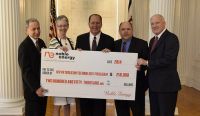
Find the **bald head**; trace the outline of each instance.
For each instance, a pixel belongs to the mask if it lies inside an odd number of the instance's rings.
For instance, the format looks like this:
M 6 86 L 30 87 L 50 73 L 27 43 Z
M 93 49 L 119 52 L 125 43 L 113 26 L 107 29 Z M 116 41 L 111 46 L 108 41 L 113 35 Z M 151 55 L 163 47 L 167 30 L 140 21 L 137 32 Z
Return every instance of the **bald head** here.
M 152 31 L 155 35 L 159 35 L 165 28 L 166 24 L 165 20 L 163 16 L 159 14 L 157 14 L 153 15 L 150 19 L 150 20 Z
M 121 25 L 127 25 L 131 26 L 132 30 L 133 28 L 133 27 L 131 23 L 127 21 L 123 22 L 121 22 L 119 26 L 119 30 L 121 27 Z
M 156 14 L 152 16 L 151 19 L 151 20 L 155 18 L 159 18 L 157 19 L 164 21 L 165 23 L 165 21 L 164 17 L 160 14 Z
M 131 23 L 129 22 L 122 22 L 121 24 L 120 22 L 119 29 L 119 33 L 122 39 L 128 39 L 132 38 L 133 34 L 133 28 Z

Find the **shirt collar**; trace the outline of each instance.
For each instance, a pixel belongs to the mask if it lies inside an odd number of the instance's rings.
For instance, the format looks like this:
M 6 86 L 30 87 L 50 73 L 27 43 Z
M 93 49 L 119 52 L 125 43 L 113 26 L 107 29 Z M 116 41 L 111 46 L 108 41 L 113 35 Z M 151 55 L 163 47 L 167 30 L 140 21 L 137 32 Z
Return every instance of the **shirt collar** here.
M 29 36 L 35 45 L 36 45 L 36 41 L 39 40 L 32 37 L 29 35 Z
M 166 30 L 166 28 L 158 35 L 154 35 L 158 37 L 158 41 L 162 35 Z
M 125 40 L 126 39 L 122 39 L 122 43 L 123 42 L 129 43 L 130 42 L 132 38 L 127 39 Z
M 99 33 L 95 36 L 90 32 L 90 38 L 94 39 L 92 38 L 96 37 L 96 39 L 100 39 L 101 32 Z
M 67 38 L 62 38 L 62 40 L 66 40 L 68 38 L 66 37 Z M 59 41 L 61 41 L 61 38 L 58 38 Z

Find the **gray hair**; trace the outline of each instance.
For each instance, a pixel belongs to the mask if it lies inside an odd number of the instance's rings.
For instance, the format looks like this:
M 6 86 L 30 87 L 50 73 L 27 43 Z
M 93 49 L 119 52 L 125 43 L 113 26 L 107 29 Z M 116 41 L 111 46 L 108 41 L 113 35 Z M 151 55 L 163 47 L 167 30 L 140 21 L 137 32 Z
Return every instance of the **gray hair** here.
M 69 21 L 67 17 L 65 15 L 61 15 L 56 18 L 56 22 L 64 19 L 67 23 L 69 26 Z
M 165 22 L 165 17 L 164 19 L 163 15 L 159 14 L 155 14 L 149 19 L 152 19 L 154 17 L 160 18 L 161 20 Z
M 39 21 L 35 18 L 30 18 L 26 20 L 26 28 L 28 28 L 29 24 L 32 22 L 37 22 L 39 25 Z

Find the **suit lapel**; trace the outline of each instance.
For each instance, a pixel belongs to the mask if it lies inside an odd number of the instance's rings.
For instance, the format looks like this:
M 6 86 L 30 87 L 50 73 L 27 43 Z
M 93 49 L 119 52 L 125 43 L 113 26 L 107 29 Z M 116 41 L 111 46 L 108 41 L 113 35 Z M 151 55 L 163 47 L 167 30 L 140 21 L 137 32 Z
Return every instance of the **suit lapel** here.
M 129 47 L 128 52 L 136 52 L 136 42 L 134 38 L 135 37 L 132 37 L 131 42 Z
M 149 50 L 151 50 L 153 43 L 153 42 L 155 38 L 154 36 L 153 39 L 152 37 L 149 43 Z
M 101 46 L 102 48 L 104 41 L 103 43 L 104 39 L 104 36 L 102 32 L 100 35 L 100 38 L 96 49 L 97 51 L 101 50 Z
M 135 37 L 132 37 L 130 45 L 129 44 L 128 52 L 137 52 L 136 49 L 136 42 L 134 38 Z M 122 45 L 121 47 L 122 43 L 122 39 L 121 39 L 116 43 L 115 47 L 116 45 L 115 50 L 115 51 L 120 52 L 121 52 L 121 49 Z
M 27 39 L 29 43 L 33 50 L 38 52 L 39 53 L 40 53 L 36 47 L 34 43 L 30 37 L 28 36 L 27 35 Z M 39 43 L 39 47 L 41 48 L 41 43 L 38 39 Z
M 90 50 L 90 44 L 89 37 L 89 33 L 86 34 L 84 39 L 86 39 L 82 42 L 84 42 L 84 46 L 87 47 L 84 49 L 89 50 Z
M 166 35 L 167 35 L 168 31 L 167 29 L 161 36 L 158 41 L 158 42 L 155 47 L 151 53 L 153 53 L 155 50 L 156 52 L 156 50 L 161 44 L 164 40 Z M 152 46 L 152 45 L 154 40 L 152 41 L 150 47 L 151 45 L 150 50 Z M 155 37 L 154 38 L 155 40 Z
M 122 40 L 121 38 L 117 43 L 116 41 L 115 50 L 117 52 L 121 52 L 121 48 Z
M 27 35 L 27 39 L 30 45 L 31 46 L 37 50 L 37 49 L 34 43 L 30 37 L 28 36 Z

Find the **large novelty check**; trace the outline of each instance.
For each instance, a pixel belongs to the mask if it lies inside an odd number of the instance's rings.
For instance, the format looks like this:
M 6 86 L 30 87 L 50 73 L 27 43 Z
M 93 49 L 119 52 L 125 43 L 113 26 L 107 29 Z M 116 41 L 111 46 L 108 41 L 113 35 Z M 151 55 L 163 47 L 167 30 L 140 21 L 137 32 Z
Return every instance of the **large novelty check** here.
M 66 53 L 59 49 L 42 49 L 41 58 L 41 86 L 49 91 L 44 95 L 49 96 L 72 97 L 88 98 L 111 99 L 134 100 L 135 98 L 136 76 L 136 70 L 135 66 L 137 61 L 137 53 L 120 53 L 114 52 L 106 53 L 94 51 L 80 51 L 70 50 Z

